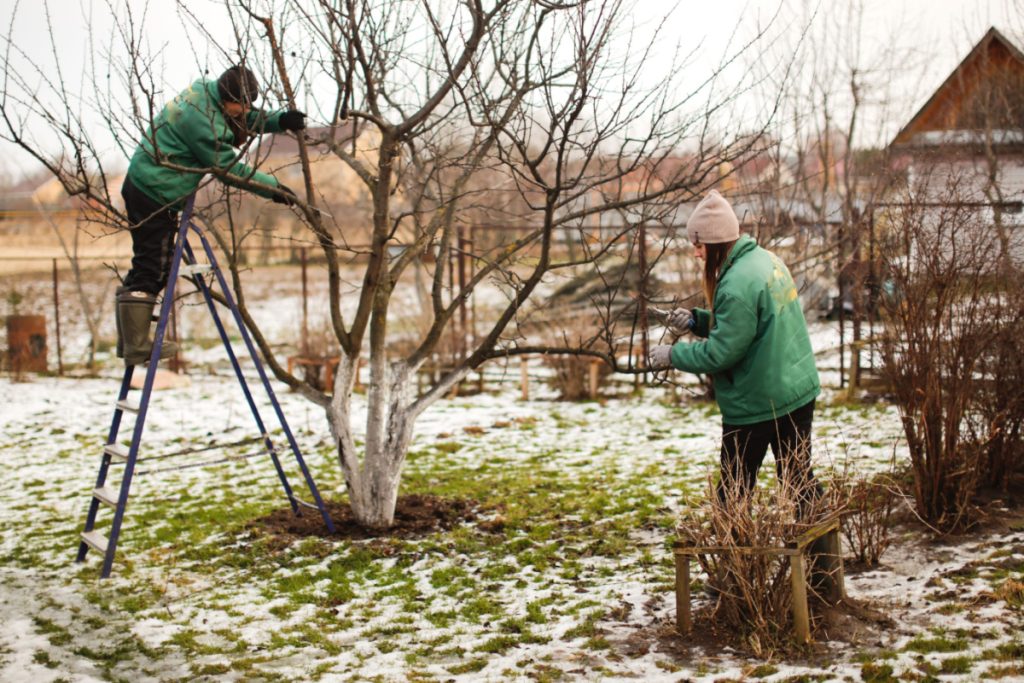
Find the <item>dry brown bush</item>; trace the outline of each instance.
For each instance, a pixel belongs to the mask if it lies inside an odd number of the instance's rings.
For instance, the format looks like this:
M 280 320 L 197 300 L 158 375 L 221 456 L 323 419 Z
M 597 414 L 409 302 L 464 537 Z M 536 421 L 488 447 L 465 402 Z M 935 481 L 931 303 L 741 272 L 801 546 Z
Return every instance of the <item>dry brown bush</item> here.
M 832 479 L 831 486 L 841 492 L 844 500 L 842 523 L 842 532 L 855 561 L 868 567 L 876 565 L 891 543 L 891 523 L 900 498 L 898 483 L 891 471 L 870 477 L 861 477 L 842 475 Z
M 993 297 L 989 307 L 991 324 L 985 332 L 988 338 L 986 353 L 979 369 L 976 398 L 977 418 L 970 422 L 970 440 L 975 446 L 982 467 L 981 484 L 1004 491 L 1008 490 L 1014 474 L 1024 470 L 1024 354 L 1020 353 L 1024 337 L 1024 280 L 1019 275 L 1003 280 L 999 297 Z
M 543 363 L 554 372 L 550 380 L 551 386 L 557 390 L 562 400 L 575 401 L 593 397 L 590 392 L 590 379 L 591 367 L 595 360 L 594 356 L 565 354 L 542 355 Z M 588 339 L 592 341 L 598 338 L 598 326 L 587 316 L 568 316 L 559 327 L 549 323 L 541 334 L 545 343 L 551 346 L 585 346 Z M 597 370 L 597 393 L 612 371 L 606 364 L 598 361 Z
M 972 500 L 982 485 L 1004 486 L 1013 470 L 1020 467 L 1024 410 L 1024 362 L 1019 351 L 1024 315 L 1024 298 L 1019 273 L 1008 272 L 997 230 L 978 205 L 958 200 L 957 179 L 950 179 L 942 204 L 915 202 L 914 195 L 886 215 L 889 230 L 882 240 L 882 253 L 894 295 L 883 298 L 885 332 L 882 338 L 883 368 L 900 409 L 911 461 L 916 512 L 923 521 L 944 532 L 964 527 L 972 522 Z
M 707 616 L 724 633 L 734 635 L 757 656 L 766 658 L 793 647 L 791 606 L 792 596 L 788 557 L 782 555 L 754 554 L 744 551 L 754 548 L 781 548 L 818 523 L 840 513 L 843 506 L 841 492 L 831 488 L 816 496 L 811 481 L 799 485 L 786 479 L 778 481 L 774 487 L 758 486 L 747 492 L 724 473 L 721 498 L 713 477 L 709 477 L 705 503 L 680 519 L 678 534 L 686 545 L 722 548 L 718 553 L 697 555 L 698 563 L 707 576 L 707 583 L 714 598 Z M 818 578 L 812 569 L 812 584 Z

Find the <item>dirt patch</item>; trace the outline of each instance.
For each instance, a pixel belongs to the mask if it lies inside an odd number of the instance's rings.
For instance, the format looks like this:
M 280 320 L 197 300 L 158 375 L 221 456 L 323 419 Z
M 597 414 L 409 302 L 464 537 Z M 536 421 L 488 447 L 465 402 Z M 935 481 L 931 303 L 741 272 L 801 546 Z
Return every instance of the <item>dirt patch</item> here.
M 460 523 L 471 521 L 477 517 L 479 505 L 475 501 L 464 499 L 450 499 L 437 496 L 413 494 L 399 497 L 396 506 L 394 525 L 387 529 L 370 529 L 362 526 L 354 519 L 350 506 L 346 503 L 330 500 L 324 501 L 335 527 L 335 534 L 329 534 L 319 511 L 310 509 L 301 509 L 301 515 L 296 515 L 290 507 L 280 508 L 249 523 L 247 528 L 269 538 L 286 544 L 298 539 L 312 537 L 361 540 L 379 538 L 413 538 L 423 536 L 436 531 L 449 529 Z
M 692 631 L 684 637 L 676 631 L 674 619 L 663 618 L 652 627 L 652 633 L 638 634 L 641 638 L 649 638 L 659 643 L 659 649 L 680 663 L 688 662 L 696 655 L 710 655 L 722 653 L 724 647 L 732 648 L 746 656 L 768 660 L 780 655 L 788 656 L 790 664 L 798 662 L 815 666 L 827 664 L 833 655 L 828 646 L 843 642 L 852 647 L 861 647 L 878 641 L 879 635 L 892 627 L 892 620 L 866 603 L 852 598 L 845 598 L 837 605 L 831 606 L 815 600 L 810 601 L 813 643 L 803 646 L 785 638 L 775 647 L 759 653 L 752 646 L 752 641 L 741 634 L 725 627 L 713 617 L 712 604 L 706 603 L 695 611 Z

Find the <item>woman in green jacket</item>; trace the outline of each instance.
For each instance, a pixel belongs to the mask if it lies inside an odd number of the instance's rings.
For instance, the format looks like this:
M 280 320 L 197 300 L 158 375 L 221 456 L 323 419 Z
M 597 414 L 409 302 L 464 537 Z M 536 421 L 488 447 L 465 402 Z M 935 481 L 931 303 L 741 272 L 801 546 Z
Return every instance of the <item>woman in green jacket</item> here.
M 672 368 L 711 376 L 722 417 L 721 479 L 735 481 L 748 490 L 752 488 L 769 445 L 774 453 L 779 477 L 785 477 L 807 495 L 815 496 L 820 490 L 810 465 L 812 418 L 820 383 L 796 286 L 786 266 L 772 253 L 758 246 L 752 237 L 740 234 L 738 219 L 726 199 L 713 189 L 698 205 L 687 223 L 688 236 L 704 266 L 704 291 L 710 310 L 677 308 L 668 316 L 671 327 L 691 330 L 700 340 L 652 347 L 649 360 L 652 369 Z M 719 496 L 725 494 L 720 483 Z

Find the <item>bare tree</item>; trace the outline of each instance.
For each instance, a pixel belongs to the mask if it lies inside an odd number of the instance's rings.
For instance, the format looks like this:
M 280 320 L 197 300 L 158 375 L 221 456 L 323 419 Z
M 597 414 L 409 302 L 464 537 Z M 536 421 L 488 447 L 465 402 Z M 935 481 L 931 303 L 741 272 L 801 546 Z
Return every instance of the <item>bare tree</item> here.
M 557 273 L 589 269 L 606 276 L 608 259 L 630 260 L 637 247 L 637 225 L 671 221 L 679 202 L 692 198 L 717 179 L 722 162 L 741 161 L 757 143 L 758 135 L 729 133 L 730 106 L 753 86 L 746 76 L 725 87 L 720 76 L 740 54 L 758 48 L 764 28 L 689 91 L 678 85 L 685 61 L 679 49 L 670 63 L 654 58 L 655 40 L 633 36 L 622 27 L 629 6 L 618 0 L 467 0 L 445 3 L 398 0 L 381 5 L 367 1 L 247 2 L 226 4 L 247 64 L 261 71 L 286 106 L 306 107 L 297 93 L 316 93 L 313 115 L 328 126 L 297 141 L 305 196 L 299 207 L 310 238 L 326 264 L 331 327 L 342 353 L 330 393 L 288 373 L 249 311 L 235 252 L 250 228 L 224 214 L 205 216 L 226 252 L 242 315 L 274 375 L 324 409 L 355 516 L 370 528 L 392 524 L 402 469 L 418 415 L 486 361 L 527 353 L 567 353 L 598 358 L 617 371 L 640 372 L 631 359 L 638 308 L 621 306 L 622 281 L 610 282 L 608 298 L 595 302 L 596 328 L 587 339 L 564 337 L 561 345 L 539 343 L 525 323 L 540 309 Z M 45 118 L 69 149 L 56 158 L 23 134 L 27 113 L 42 111 L 43 100 L 24 78 L 8 78 L 0 97 L 5 136 L 33 152 L 72 192 L 85 193 L 108 208 L 111 221 L 122 221 L 90 167 L 101 161 L 76 114 Z M 319 209 L 321 197 L 309 164 L 314 149 L 326 149 L 350 167 L 365 187 L 371 214 L 358 243 Z M 119 23 L 125 54 L 121 77 L 131 96 L 132 127 L 118 130 L 128 150 L 127 136 L 143 131 L 159 109 L 152 75 L 130 16 Z M 479 334 L 470 335 L 459 314 L 476 295 L 503 296 Z M 415 374 L 448 342 L 451 362 L 422 395 L 415 395 Z M 362 359 L 370 368 L 364 432 L 353 423 L 352 394 Z M 518 225 L 474 244 L 465 237 L 469 219 Z M 419 299 L 427 308 L 417 327 L 402 326 L 407 302 Z M 345 262 L 358 253 L 362 260 L 355 277 Z M 51 96 L 67 102 L 59 82 L 51 82 Z M 367 133 L 373 142 L 368 154 L 357 151 Z M 471 266 L 458 273 L 452 253 Z M 8 66 L 14 43 L 8 35 Z
M 842 331 L 852 314 L 851 386 L 858 386 L 864 322 L 871 326 L 874 303 L 866 294 L 877 289 L 877 251 L 871 230 L 873 213 L 899 178 L 891 170 L 887 137 L 892 123 L 905 115 L 907 81 L 921 59 L 899 39 L 901 27 L 894 25 L 886 36 L 867 24 L 864 2 L 857 1 L 826 9 L 818 3 L 797 0 L 787 5 L 792 20 L 806 29 L 800 43 L 781 46 L 782 51 L 796 53 L 791 80 L 776 85 L 787 90 L 776 136 L 778 141 L 773 161 L 780 170 L 757 190 L 772 207 L 765 213 L 775 232 L 807 232 L 792 266 L 796 273 L 807 272 L 807 279 L 828 278 L 838 287 L 838 314 Z M 840 360 L 845 364 L 845 347 Z

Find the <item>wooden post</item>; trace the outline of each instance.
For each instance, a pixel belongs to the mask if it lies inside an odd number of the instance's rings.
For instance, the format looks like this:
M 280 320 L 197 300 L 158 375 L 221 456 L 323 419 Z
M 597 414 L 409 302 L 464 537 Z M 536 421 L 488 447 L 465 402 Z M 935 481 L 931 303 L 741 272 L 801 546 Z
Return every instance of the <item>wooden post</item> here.
M 648 271 L 646 249 L 646 228 L 645 223 L 641 222 L 638 228 L 638 267 L 640 271 L 639 314 L 639 325 L 641 332 L 641 349 L 642 361 L 645 366 L 649 355 L 649 338 L 647 304 L 648 290 Z M 644 372 L 642 380 L 645 386 L 648 381 L 648 375 Z
M 674 553 L 675 563 L 676 621 L 676 630 L 682 635 L 688 634 L 692 628 L 690 594 L 690 556 L 678 553 Z
M 521 356 L 520 361 L 521 398 L 524 402 L 529 400 L 529 383 L 527 359 L 527 356 Z
M 596 398 L 598 394 L 598 382 L 600 365 L 601 361 L 596 359 L 590 360 L 588 378 L 588 394 L 591 399 Z
M 302 331 L 301 352 L 303 356 L 309 356 L 308 335 L 308 295 L 307 272 L 307 248 L 303 247 L 300 251 L 301 269 L 302 301 Z
M 470 335 L 472 348 L 475 348 L 477 344 L 476 323 L 476 308 L 475 303 L 476 299 L 474 296 L 470 301 L 470 308 L 469 312 L 470 318 Z M 476 242 L 475 237 L 475 226 L 470 226 L 469 231 L 469 237 L 467 245 L 467 250 L 470 254 L 474 254 Z M 469 263 L 469 279 L 472 280 L 475 276 L 475 262 L 474 258 L 470 258 Z M 481 388 L 483 385 L 483 380 L 481 376 Z
M 795 635 L 798 642 L 803 643 L 810 642 L 810 628 L 807 598 L 807 587 L 803 553 L 798 550 L 789 555 L 791 570 L 792 602 L 792 609 Z
M 62 349 L 59 305 L 58 274 L 57 258 L 54 258 L 52 262 L 53 268 L 53 290 L 54 308 L 55 328 L 57 353 L 58 369 L 58 376 L 63 376 Z
M 467 243 L 462 226 L 457 229 L 457 241 L 458 249 L 457 258 L 459 294 L 460 299 L 459 308 L 459 335 L 457 351 L 460 358 L 465 358 L 468 328 L 467 307 L 464 295 L 466 284 L 466 251 Z

